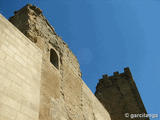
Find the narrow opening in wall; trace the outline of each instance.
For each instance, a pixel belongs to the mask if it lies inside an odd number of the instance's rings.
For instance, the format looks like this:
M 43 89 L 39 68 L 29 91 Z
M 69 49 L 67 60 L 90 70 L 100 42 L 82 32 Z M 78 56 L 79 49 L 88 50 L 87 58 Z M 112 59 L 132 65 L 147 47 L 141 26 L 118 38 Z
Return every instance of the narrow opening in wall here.
M 58 61 L 58 56 L 56 52 L 54 51 L 56 50 L 51 49 L 50 52 L 50 61 L 58 70 L 59 66 Z

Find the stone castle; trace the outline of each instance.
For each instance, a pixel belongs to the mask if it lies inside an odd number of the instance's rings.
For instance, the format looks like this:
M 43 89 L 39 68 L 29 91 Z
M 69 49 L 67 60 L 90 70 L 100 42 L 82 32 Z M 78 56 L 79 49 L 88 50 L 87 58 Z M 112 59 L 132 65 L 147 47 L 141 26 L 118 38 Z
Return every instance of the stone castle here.
M 114 72 L 114 75 L 109 77 L 105 75 L 100 80 L 97 86 L 95 96 L 83 81 L 81 77 L 80 67 L 77 59 L 67 45 L 56 33 L 53 27 L 49 23 L 43 15 L 41 9 L 29 4 L 15 12 L 14 16 L 9 19 L 9 21 L 0 14 L 0 68 L 1 66 L 0 75 L 0 120 L 128 120 L 131 118 L 126 118 L 124 114 L 127 113 L 146 113 L 144 106 L 130 72 L 129 68 L 125 68 L 123 73 Z M 138 118 L 138 120 L 148 120 L 146 119 L 142 119 Z

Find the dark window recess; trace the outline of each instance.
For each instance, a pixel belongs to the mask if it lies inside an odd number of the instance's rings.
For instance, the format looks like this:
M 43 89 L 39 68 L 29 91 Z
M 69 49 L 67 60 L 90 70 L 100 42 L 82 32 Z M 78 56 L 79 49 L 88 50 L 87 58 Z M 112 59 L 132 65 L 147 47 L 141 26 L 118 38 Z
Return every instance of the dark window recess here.
M 52 49 L 50 51 L 50 61 L 58 70 L 58 65 L 59 67 L 58 62 L 58 56 L 56 52 Z

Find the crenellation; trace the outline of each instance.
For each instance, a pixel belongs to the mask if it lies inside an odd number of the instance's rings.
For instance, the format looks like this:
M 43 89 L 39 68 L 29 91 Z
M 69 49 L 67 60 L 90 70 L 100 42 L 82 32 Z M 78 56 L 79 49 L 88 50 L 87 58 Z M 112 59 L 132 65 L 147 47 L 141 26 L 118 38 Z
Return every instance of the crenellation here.
M 119 71 L 115 72 L 114 71 L 113 76 L 117 77 L 115 76 L 119 76 L 119 72 L 117 72 Z
M 132 75 L 130 71 L 129 67 L 125 67 L 127 68 L 124 68 L 124 74 L 129 77 L 132 78 Z
M 103 79 L 108 79 L 108 75 L 106 73 L 104 76 L 103 74 Z

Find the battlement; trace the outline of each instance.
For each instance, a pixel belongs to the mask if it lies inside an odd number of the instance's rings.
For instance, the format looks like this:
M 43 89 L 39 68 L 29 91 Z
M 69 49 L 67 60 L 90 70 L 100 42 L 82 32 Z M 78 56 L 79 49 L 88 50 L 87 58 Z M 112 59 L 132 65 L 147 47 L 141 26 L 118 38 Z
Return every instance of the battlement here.
M 99 86 L 111 87 L 113 85 L 119 84 L 117 83 L 120 82 L 121 80 L 121 82 L 125 80 L 126 81 L 134 82 L 132 76 L 132 75 L 130 71 L 129 67 L 125 67 L 127 68 L 124 68 L 124 72 L 122 73 L 117 72 L 119 71 L 114 72 L 112 76 L 108 76 L 107 74 L 101 76 L 103 77 L 100 79 L 99 78 L 99 83 L 98 83 L 96 88 L 99 89 Z
M 129 67 L 125 67 L 127 68 L 124 68 L 124 72 L 122 73 L 117 72 L 119 71 L 114 72 L 112 76 L 108 76 L 107 74 L 103 75 L 103 78 L 101 79 L 108 79 L 109 80 L 110 79 L 111 80 L 117 77 L 125 77 L 123 76 L 131 77 L 132 79 L 132 75 L 130 70 Z

